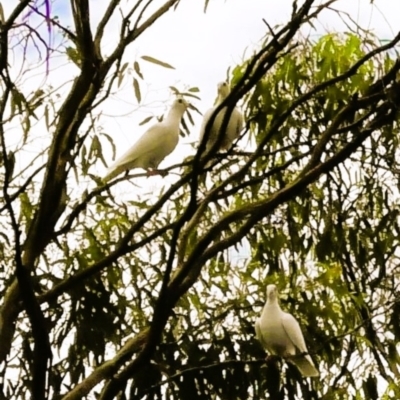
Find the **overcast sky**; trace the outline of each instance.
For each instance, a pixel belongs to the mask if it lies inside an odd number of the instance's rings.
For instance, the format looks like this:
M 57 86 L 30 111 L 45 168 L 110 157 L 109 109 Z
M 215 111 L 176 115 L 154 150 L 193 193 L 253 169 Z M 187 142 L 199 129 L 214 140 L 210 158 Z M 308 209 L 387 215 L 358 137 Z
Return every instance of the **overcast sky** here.
M 139 61 L 146 81 L 141 84 L 143 103 L 139 108 L 132 87 L 132 78 L 127 79 L 110 100 L 105 103 L 103 109 L 104 116 L 101 121 L 104 130 L 113 137 L 117 146 L 117 157 L 145 131 L 146 127 L 135 127 L 139 122 L 152 113 L 159 114 L 165 110 L 172 98 L 169 88 L 170 84 L 182 89 L 186 86 L 199 86 L 201 99 L 196 105 L 203 113 L 211 106 L 215 100 L 217 83 L 225 79 L 227 69 L 241 63 L 245 55 L 250 53 L 265 34 L 267 28 L 261 19 L 266 19 L 271 26 L 284 23 L 290 18 L 292 0 L 267 1 L 263 0 L 210 0 L 207 12 L 203 13 L 204 1 L 182 0 L 176 11 L 170 11 L 158 21 L 133 44 L 128 49 L 125 59 L 131 63 L 135 60 Z M 400 29 L 400 2 L 392 0 L 377 0 L 371 5 L 369 0 L 339 0 L 334 7 L 348 13 L 359 25 L 369 29 L 383 39 L 391 39 Z M 79 71 L 72 63 L 65 65 L 65 60 L 59 57 L 51 61 L 51 70 L 60 64 L 64 66 L 48 75 L 47 82 L 57 85 L 64 81 L 70 81 Z M 317 36 L 328 31 L 345 31 L 346 27 L 334 12 L 326 11 L 321 16 L 313 34 Z M 190 137 L 181 140 L 177 150 L 162 163 L 161 167 L 180 162 L 187 153 L 189 147 L 187 143 L 197 140 L 201 117 L 198 116 Z M 57 16 L 62 24 L 71 26 L 71 14 L 68 0 L 55 0 L 51 9 L 52 16 Z M 105 54 L 109 53 L 115 44 L 119 30 L 119 14 L 117 13 L 107 33 L 107 37 L 103 44 Z M 109 1 L 91 0 L 92 24 L 94 29 Z M 174 65 L 175 70 L 167 69 L 139 60 L 142 55 L 149 55 Z M 15 0 L 6 0 L 3 4 L 6 13 L 15 6 Z M 37 87 L 39 78 L 26 80 L 26 87 Z M 163 0 L 155 0 L 151 11 L 163 4 Z M 102 174 L 105 168 L 99 163 L 98 173 Z M 56 44 L 59 38 L 53 36 L 53 40 Z M 15 57 L 20 58 L 21 54 L 16 52 Z M 41 74 L 45 73 L 44 65 Z M 123 0 L 122 4 L 129 4 Z M 67 92 L 68 86 L 63 91 Z

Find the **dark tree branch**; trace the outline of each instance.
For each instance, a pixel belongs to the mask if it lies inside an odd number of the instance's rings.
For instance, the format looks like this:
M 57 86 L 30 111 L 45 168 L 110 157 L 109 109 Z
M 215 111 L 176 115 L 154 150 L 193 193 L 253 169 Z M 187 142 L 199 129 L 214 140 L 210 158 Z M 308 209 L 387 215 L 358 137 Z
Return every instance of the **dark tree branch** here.
M 85 65 L 88 64 L 90 69 L 92 67 L 91 63 L 97 63 L 97 54 L 95 54 L 95 49 L 92 36 L 90 25 L 90 19 L 89 4 L 88 0 L 72 0 L 71 3 L 76 32 L 76 42 L 78 49 L 79 53 L 83 63 L 82 68 L 87 68 L 89 67 Z
M 131 29 L 129 33 L 131 34 L 135 32 L 137 30 L 138 26 L 142 19 L 144 14 L 147 9 L 151 4 L 154 1 L 152 0 L 148 0 L 146 4 L 144 5 L 137 18 L 136 19 L 133 29 Z M 136 7 L 133 9 L 132 9 L 130 13 L 126 16 L 125 20 L 129 23 L 129 20 L 136 9 Z M 141 0 L 137 2 L 136 6 L 140 6 L 138 5 L 143 1 Z
M 2 34 L 10 30 L 16 20 L 27 7 L 32 0 L 21 0 L 16 6 L 11 13 L 8 19 L 1 26 L 1 28 Z
M 244 366 L 261 366 L 266 363 L 266 359 L 246 360 L 228 360 L 206 365 L 193 367 L 185 369 L 172 375 L 158 383 L 152 386 L 145 391 L 147 393 L 151 392 L 155 389 L 171 382 L 173 382 L 179 379 L 183 376 L 195 372 L 201 372 L 207 370 L 224 370 L 228 368 L 234 368 L 241 367 L 242 370 Z M 105 398 L 98 400 L 106 400 Z
M 2 123 L 0 125 L 0 136 L 5 174 L 4 172 L 3 194 L 14 235 L 14 244 L 16 272 L 15 274 L 21 291 L 21 296 L 23 305 L 26 311 L 31 325 L 34 344 L 32 372 L 32 381 L 31 394 L 33 400 L 45 400 L 47 397 L 47 376 L 51 361 L 51 348 L 47 331 L 44 317 L 39 304 L 35 296 L 32 280 L 30 274 L 30 270 L 23 265 L 22 258 L 22 252 L 20 240 L 20 232 L 13 208 L 12 204 L 12 200 L 8 193 L 8 187 L 11 177 L 4 132 Z M 9 98 L 11 84 L 8 77 L 3 75 L 3 80 L 8 81 L 7 87 L 0 104 L 0 115 L 4 115 L 4 110 Z
M 96 53 L 100 59 L 102 58 L 101 49 L 101 41 L 103 37 L 105 28 L 116 8 L 119 4 L 121 0 L 111 0 L 105 12 L 98 25 L 94 40 L 94 45 Z
M 74 0 L 73 11 L 77 34 L 78 49 L 85 52 L 81 56 L 83 60 L 80 75 L 76 78 L 68 96 L 58 112 L 59 119 L 54 133 L 39 201 L 23 247 L 22 263 L 26 268 L 32 269 L 36 260 L 54 235 L 54 227 L 64 206 L 67 174 L 67 166 L 71 158 L 71 152 L 75 145 L 78 129 L 92 106 L 94 101 L 107 74 L 115 61 L 123 55 L 127 45 L 140 35 L 170 8 L 177 0 L 167 2 L 139 27 L 135 33 L 126 38 L 122 38 L 114 53 L 103 63 L 98 59 L 94 49 L 90 27 L 88 1 L 79 2 Z M 7 322 L 0 325 L 0 361 L 6 357 L 10 348 L 13 334 L 10 330 L 18 313 L 18 305 L 16 301 L 19 295 L 18 285 L 12 284 L 8 290 L 3 304 L 0 310 L 0 321 Z M 18 8 L 23 4 L 27 5 L 29 1 L 20 1 Z M 7 42 L 5 34 L 0 39 Z M 1 53 L 0 60 L 4 60 L 5 55 Z

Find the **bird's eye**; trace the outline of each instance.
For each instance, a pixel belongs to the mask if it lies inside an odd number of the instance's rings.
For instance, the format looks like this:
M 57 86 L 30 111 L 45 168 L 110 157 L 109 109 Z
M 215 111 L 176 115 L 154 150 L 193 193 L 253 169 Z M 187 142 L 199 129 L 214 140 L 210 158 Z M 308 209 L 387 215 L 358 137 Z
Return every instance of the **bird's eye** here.
M 183 103 L 183 99 L 179 99 L 178 101 L 179 103 Z

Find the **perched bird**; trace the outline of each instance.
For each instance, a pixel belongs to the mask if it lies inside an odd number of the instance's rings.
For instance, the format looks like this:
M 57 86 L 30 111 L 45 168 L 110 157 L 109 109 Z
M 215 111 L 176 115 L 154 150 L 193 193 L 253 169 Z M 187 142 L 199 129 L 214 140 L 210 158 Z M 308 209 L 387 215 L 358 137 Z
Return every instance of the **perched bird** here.
M 149 176 L 161 172 L 157 169 L 162 160 L 174 150 L 177 145 L 179 140 L 180 124 L 182 118 L 185 111 L 190 104 L 182 98 L 177 98 L 172 105 L 169 112 L 162 122 L 159 122 L 150 127 L 128 151 L 112 165 L 108 169 L 102 181 L 107 182 L 124 172 L 136 168 L 142 168 L 147 170 Z
M 243 117 L 240 111 L 235 107 L 232 111 L 226 130 L 223 134 L 219 142 L 220 144 L 216 150 L 216 151 L 223 150 L 229 150 L 235 140 L 239 135 L 243 127 Z M 222 82 L 218 84 L 218 98 L 215 106 L 205 113 L 200 131 L 200 144 L 203 139 L 208 121 L 215 110 L 224 100 L 230 94 L 230 88 L 226 82 Z M 207 137 L 206 149 L 206 153 L 211 149 L 216 142 L 222 125 L 227 108 L 225 106 L 218 114 L 214 120 L 210 132 Z
M 278 302 L 278 292 L 275 285 L 268 285 L 266 293 L 267 295 L 267 300 L 260 317 L 256 321 L 255 325 L 256 337 L 260 342 L 264 348 L 274 355 L 285 357 L 298 368 L 303 376 L 318 376 L 319 374 L 313 363 L 311 357 L 307 354 L 300 356 L 298 354 L 308 353 L 304 338 L 299 325 L 295 318 L 290 314 L 282 311 Z

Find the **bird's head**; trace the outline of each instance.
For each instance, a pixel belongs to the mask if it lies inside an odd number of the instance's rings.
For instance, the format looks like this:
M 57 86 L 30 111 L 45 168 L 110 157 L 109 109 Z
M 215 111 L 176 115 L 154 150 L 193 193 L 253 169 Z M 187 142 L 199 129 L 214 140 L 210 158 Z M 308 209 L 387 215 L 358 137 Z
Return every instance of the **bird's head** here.
M 273 302 L 277 300 L 278 296 L 278 291 L 276 285 L 271 284 L 267 286 L 266 294 L 267 296 L 267 301 Z
M 186 101 L 183 97 L 179 96 L 178 96 L 174 102 L 172 107 L 181 110 L 183 113 L 190 105 L 190 103 Z
M 218 93 L 221 98 L 225 98 L 229 95 L 230 91 L 230 88 L 227 82 L 220 82 L 218 85 Z

